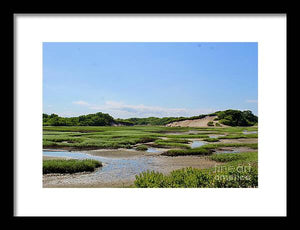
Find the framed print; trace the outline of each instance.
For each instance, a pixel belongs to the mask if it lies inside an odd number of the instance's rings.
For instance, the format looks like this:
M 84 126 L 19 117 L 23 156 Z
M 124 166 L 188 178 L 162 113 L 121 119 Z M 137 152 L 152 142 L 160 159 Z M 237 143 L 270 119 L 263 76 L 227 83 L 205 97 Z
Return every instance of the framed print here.
M 286 216 L 286 45 L 287 41 L 286 14 L 265 15 L 153 14 L 34 15 L 14 14 L 15 64 L 16 129 L 15 160 L 15 216 L 269 216 Z

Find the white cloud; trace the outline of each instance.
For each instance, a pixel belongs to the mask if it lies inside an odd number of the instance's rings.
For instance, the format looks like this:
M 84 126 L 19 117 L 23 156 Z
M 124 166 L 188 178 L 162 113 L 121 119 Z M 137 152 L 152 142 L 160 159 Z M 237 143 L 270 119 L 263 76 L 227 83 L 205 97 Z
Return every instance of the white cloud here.
M 249 99 L 245 101 L 248 103 L 258 103 L 258 101 L 254 99 Z
M 80 114 L 69 111 L 65 111 L 57 114 L 60 116 L 63 117 L 75 117 L 80 115 Z
M 80 100 L 78 101 L 71 102 L 74 104 L 85 106 L 90 106 L 90 104 L 84 101 Z
M 159 117 L 177 117 L 182 116 L 186 117 L 191 116 L 195 116 L 200 114 L 204 114 L 216 111 L 212 109 L 197 109 L 175 108 L 168 108 L 156 106 L 149 106 L 141 104 L 139 105 L 132 105 L 114 101 L 107 101 L 102 105 L 92 105 L 86 102 L 78 101 L 76 104 L 84 106 L 88 106 L 89 109 L 94 110 L 101 112 L 108 113 L 114 117 L 117 118 L 143 117 L 152 117 L 150 116 Z

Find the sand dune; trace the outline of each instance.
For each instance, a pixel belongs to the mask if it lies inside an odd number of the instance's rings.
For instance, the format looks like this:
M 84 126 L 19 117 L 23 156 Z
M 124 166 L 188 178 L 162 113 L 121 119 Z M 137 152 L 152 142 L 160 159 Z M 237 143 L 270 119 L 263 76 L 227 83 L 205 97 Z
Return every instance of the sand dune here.
M 190 120 L 186 120 L 175 122 L 170 123 L 165 126 L 172 127 L 208 127 L 207 123 L 211 121 L 215 123 L 218 121 L 212 121 L 218 116 L 206 116 L 206 117 L 199 119 Z M 225 125 L 220 125 L 223 126 Z

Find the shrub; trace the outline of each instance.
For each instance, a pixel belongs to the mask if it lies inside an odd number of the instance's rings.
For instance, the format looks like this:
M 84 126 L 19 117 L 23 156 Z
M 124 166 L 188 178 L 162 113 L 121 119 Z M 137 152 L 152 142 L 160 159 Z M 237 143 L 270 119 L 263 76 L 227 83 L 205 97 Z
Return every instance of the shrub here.
M 206 124 L 209 126 L 214 126 L 214 123 L 211 121 L 210 121 Z
M 258 117 L 253 114 L 252 113 L 252 112 L 248 110 L 244 111 L 234 110 L 230 109 L 228 110 L 216 112 L 218 116 L 219 120 L 220 118 L 219 122 L 225 125 L 234 126 L 251 126 L 258 122 Z
M 240 166 L 236 166 L 233 171 L 229 170 L 224 172 L 218 171 L 214 171 L 205 169 L 185 168 L 177 170 L 172 171 L 169 175 L 163 175 L 162 173 L 151 171 L 144 172 L 136 176 L 136 179 L 134 183 L 136 187 L 141 188 L 193 188 L 191 187 L 200 188 L 241 188 L 258 187 L 258 171 L 256 167 Z M 245 170 L 238 170 L 238 167 L 243 167 Z
M 220 127 L 221 125 L 217 122 L 216 121 L 215 126 Z
M 45 114 L 43 114 L 43 123 L 44 125 L 57 126 L 109 126 L 113 124 L 114 122 L 114 118 L 109 115 L 104 113 L 98 112 L 98 113 L 79 116 L 80 117 L 69 117 L 71 118 L 65 117 L 59 117 L 58 115 L 54 114 L 49 115 Z
M 161 173 L 156 172 L 152 171 L 147 171 L 145 172 L 140 173 L 142 174 L 137 175 L 135 180 L 134 183 L 136 187 L 141 188 L 154 188 L 165 187 L 165 179 L 163 174 Z
M 190 168 L 185 168 L 173 171 L 169 174 L 171 175 L 165 178 L 167 183 L 165 183 L 168 187 L 177 188 L 183 187 L 185 188 L 210 187 L 211 182 L 212 178 L 208 172 L 209 171 L 196 169 L 189 167 Z

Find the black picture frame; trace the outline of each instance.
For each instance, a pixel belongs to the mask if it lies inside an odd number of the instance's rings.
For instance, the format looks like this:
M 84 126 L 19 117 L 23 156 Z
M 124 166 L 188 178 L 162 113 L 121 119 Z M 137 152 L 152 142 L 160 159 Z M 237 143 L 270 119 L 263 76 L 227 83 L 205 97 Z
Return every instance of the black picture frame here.
M 9 124 L 13 125 L 10 129 L 9 137 L 12 153 L 7 157 L 10 163 L 8 182 L 9 188 L 7 191 L 8 199 L 8 208 L 7 210 L 9 223 L 18 223 L 35 221 L 40 222 L 53 221 L 53 223 L 57 224 L 63 221 L 71 222 L 76 225 L 85 222 L 92 223 L 96 223 L 99 221 L 98 217 L 24 217 L 18 217 L 14 216 L 15 200 L 14 193 L 15 189 L 14 178 L 15 180 L 14 165 L 15 159 L 14 159 L 16 127 L 15 126 L 15 113 L 17 112 L 15 108 L 15 82 L 14 78 L 15 74 L 14 66 L 15 54 L 14 38 L 15 34 L 14 19 L 14 14 L 96 14 L 121 14 L 192 14 L 212 14 L 216 15 L 221 14 L 275 14 L 286 14 L 287 18 L 287 89 L 289 88 L 291 75 L 291 22 L 292 20 L 291 15 L 287 8 L 283 7 L 279 7 L 275 9 L 264 9 L 244 8 L 239 10 L 221 9 L 209 8 L 198 10 L 192 7 L 179 10 L 168 11 L 166 8 L 158 8 L 154 9 L 148 8 L 137 12 L 132 10 L 126 11 L 106 8 L 101 10 L 95 8 L 83 9 L 61 9 L 54 7 L 49 7 L 41 9 L 31 9 L 27 7 L 21 8 L 14 7 L 9 9 L 7 15 L 9 31 L 7 38 L 8 45 L 9 75 L 9 84 L 12 88 L 9 103 L 11 114 L 9 118 Z M 290 112 L 288 101 L 291 99 L 291 94 L 287 93 L 287 175 L 287 216 L 291 216 L 291 211 L 290 207 L 291 201 L 290 197 L 291 187 L 290 188 L 291 183 L 289 177 L 291 174 L 290 168 L 291 162 L 291 158 L 289 154 L 290 148 L 289 142 Z M 213 217 L 213 219 L 206 217 L 202 217 L 200 221 L 197 217 L 184 217 L 184 219 L 190 223 L 200 223 L 198 222 L 209 223 L 217 221 L 224 222 L 228 222 L 232 221 L 232 218 L 224 217 Z M 150 217 L 158 220 L 165 219 L 177 224 L 182 222 L 181 218 L 159 217 Z M 274 223 L 286 222 L 286 218 L 274 217 L 268 217 L 266 221 Z M 127 217 L 114 217 L 119 223 L 129 221 Z M 249 221 L 248 217 L 238 217 L 233 221 Z M 112 219 L 109 217 L 101 217 L 101 221 L 111 223 Z M 147 221 L 148 219 L 144 217 L 134 217 L 140 221 Z M 261 218 L 250 217 L 256 219 L 256 221 Z

